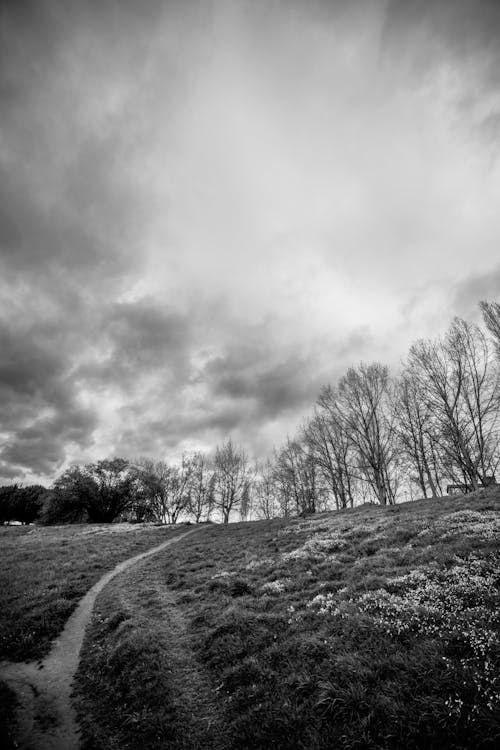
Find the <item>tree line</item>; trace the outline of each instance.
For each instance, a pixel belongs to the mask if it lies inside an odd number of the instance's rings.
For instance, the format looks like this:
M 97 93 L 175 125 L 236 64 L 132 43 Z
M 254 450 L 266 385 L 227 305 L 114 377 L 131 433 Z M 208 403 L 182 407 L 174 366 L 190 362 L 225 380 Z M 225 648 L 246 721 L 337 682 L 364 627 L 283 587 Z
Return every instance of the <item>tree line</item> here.
M 244 517 L 249 509 L 252 475 L 245 453 L 228 439 L 210 458 L 201 452 L 185 453 L 177 464 L 143 458 L 133 462 L 116 457 L 81 466 L 73 465 L 61 474 L 49 489 L 38 486 L 20 488 L 16 484 L 0 488 L 0 523 L 15 521 L 30 523 L 36 520 L 44 524 L 79 523 L 108 523 L 119 520 L 138 522 L 150 521 L 162 524 L 174 524 L 181 520 L 190 520 L 197 523 L 209 521 L 214 517 L 228 524 L 232 512 L 236 510 Z
M 365 501 L 392 505 L 401 497 L 440 497 L 452 488 L 469 492 L 494 480 L 500 457 L 500 303 L 480 303 L 486 331 L 478 325 L 456 317 L 442 337 L 417 341 L 411 346 L 399 373 L 393 376 L 382 362 L 353 366 L 334 384 L 324 385 L 311 412 L 293 438 L 289 438 L 269 459 L 251 464 L 243 449 L 228 439 L 209 456 L 200 452 L 186 453 L 177 464 L 143 458 L 135 461 L 114 458 L 68 468 L 48 490 L 40 486 L 21 488 L 16 485 L 0 488 L 0 524 L 13 519 L 28 523 L 36 519 L 44 523 L 85 522 L 111 522 L 119 519 L 173 524 L 180 520 L 229 522 L 230 518 L 266 518 L 312 513 L 319 510 L 348 508 Z
M 494 481 L 500 458 L 500 304 L 481 302 L 481 308 L 486 329 L 457 317 L 442 337 L 414 342 L 399 373 L 393 377 L 385 364 L 373 363 L 350 368 L 336 384 L 323 387 L 310 415 L 293 439 L 288 438 L 267 466 L 261 481 L 265 487 L 269 482 L 273 489 L 271 505 L 282 513 L 307 512 L 334 507 L 338 509 L 350 507 L 359 502 L 395 503 L 399 497 L 438 497 L 455 488 L 460 492 L 471 491 Z

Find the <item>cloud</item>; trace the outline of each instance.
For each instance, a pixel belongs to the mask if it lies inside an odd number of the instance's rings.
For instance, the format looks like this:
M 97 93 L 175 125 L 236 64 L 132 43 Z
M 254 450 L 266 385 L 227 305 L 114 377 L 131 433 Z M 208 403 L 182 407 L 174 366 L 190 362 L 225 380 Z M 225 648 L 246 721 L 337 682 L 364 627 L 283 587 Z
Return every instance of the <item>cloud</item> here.
M 102 306 L 99 335 L 94 344 L 94 358 L 85 360 L 75 376 L 88 387 L 96 388 L 113 386 L 128 391 L 143 388 L 142 380 L 153 375 L 167 379 L 175 385 L 190 378 L 190 348 L 192 344 L 192 329 L 194 322 L 189 316 L 153 303 L 149 300 L 138 300 L 133 302 L 117 302 Z
M 57 411 L 54 417 L 50 418 L 35 419 L 30 426 L 16 431 L 10 440 L 6 442 L 0 453 L 0 463 L 7 467 L 12 466 L 23 472 L 39 475 L 52 475 L 54 471 L 60 468 L 65 461 L 68 445 L 77 445 L 80 451 L 90 446 L 92 433 L 97 424 L 97 419 L 95 414 L 89 410 L 83 409 L 73 404 L 70 409 L 63 412 Z
M 272 418 L 288 409 L 295 409 L 311 401 L 319 387 L 311 370 L 311 364 L 299 355 L 287 357 L 280 361 L 273 361 L 272 353 L 258 348 L 242 346 L 238 346 L 225 354 L 217 357 L 208 363 L 203 374 L 211 393 L 217 397 L 254 402 L 254 408 L 260 417 L 266 416 Z
M 66 463 L 117 454 L 172 456 L 191 446 L 210 447 L 230 434 L 256 456 L 271 451 L 308 411 L 322 383 L 336 380 L 349 365 L 373 359 L 397 363 L 412 339 L 444 327 L 455 310 L 471 311 L 479 297 L 495 295 L 500 175 L 497 160 L 499 22 L 497 4 L 457 2 L 254 2 L 220 0 L 210 3 L 50 0 L 46 2 L 3 2 L 0 18 L 0 442 L 3 475 L 52 476 Z
M 1 353 L 0 379 L 0 475 L 12 476 L 12 466 L 22 475 L 50 475 L 65 461 L 67 447 L 72 444 L 81 449 L 88 445 L 97 423 L 97 415 L 80 403 L 78 393 L 73 384 L 70 367 L 64 351 L 59 348 L 62 339 L 53 331 L 39 329 L 39 337 L 33 335 L 34 329 L 1 325 L 0 330 L 0 349 Z
M 389 0 L 386 7 L 384 29 L 391 38 L 398 38 L 404 42 L 412 41 L 408 52 L 417 53 L 417 45 L 422 45 L 423 39 L 421 34 L 427 36 L 427 45 L 420 48 L 421 64 L 433 64 L 435 57 L 424 59 L 430 50 L 441 59 L 449 51 L 464 63 L 464 55 L 474 57 L 478 51 L 485 56 L 499 56 L 497 42 L 500 31 L 500 10 L 495 0 L 478 0 L 474 2 L 467 0 L 417 0 Z M 448 46 L 444 52 L 442 46 L 443 42 Z
M 497 265 L 485 273 L 473 274 L 460 281 L 456 286 L 454 290 L 454 297 L 452 301 L 453 309 L 458 316 L 468 319 L 481 319 L 481 313 L 478 305 L 479 301 L 484 301 L 491 302 L 500 300 L 500 266 Z
M 399 71 L 428 85 L 436 75 L 448 88 L 448 94 L 456 108 L 457 126 L 462 126 L 466 123 L 493 144 L 496 132 L 496 122 L 500 113 L 500 50 L 498 42 L 500 35 L 500 7 L 495 0 L 438 0 L 418 0 L 390 0 L 387 5 L 383 30 L 383 40 L 388 52 L 388 64 L 392 65 L 396 52 L 399 56 Z

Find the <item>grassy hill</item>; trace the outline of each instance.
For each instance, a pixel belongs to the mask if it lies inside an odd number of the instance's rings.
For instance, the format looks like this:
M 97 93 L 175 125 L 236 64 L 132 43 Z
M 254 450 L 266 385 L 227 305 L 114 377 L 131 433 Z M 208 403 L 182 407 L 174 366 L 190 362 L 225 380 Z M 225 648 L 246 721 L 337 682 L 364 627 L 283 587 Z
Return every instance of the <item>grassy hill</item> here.
M 494 748 L 500 744 L 500 492 L 494 488 L 461 498 L 425 501 L 385 508 L 370 506 L 308 518 L 205 527 L 166 555 L 153 558 L 101 595 L 86 643 L 78 681 L 78 697 L 88 748 L 262 748 Z
M 55 527 L 21 526 L 0 526 L 0 661 L 7 660 L 17 662 L 41 659 L 48 653 L 52 641 L 61 631 L 80 598 L 109 570 L 117 563 L 159 544 L 184 530 L 180 528 L 122 524 L 110 525 L 85 525 Z M 0 681 L 0 746 L 7 748 L 17 747 L 12 738 L 12 717 L 17 703 L 13 691 Z
M 500 488 L 494 487 L 464 497 L 415 502 L 386 508 L 371 506 L 299 519 L 202 526 L 196 534 L 115 579 L 100 595 L 85 641 L 75 695 L 84 731 L 84 743 L 87 750 L 211 748 L 215 750 L 354 748 L 497 748 L 500 743 Z M 117 562 L 184 530 L 131 527 L 68 527 L 57 529 L 2 529 L 2 565 L 0 631 L 4 658 L 19 659 L 42 656 L 77 600 L 102 573 Z
M 117 563 L 154 546 L 182 531 L 182 527 L 158 527 L 151 525 L 108 524 L 94 525 L 83 524 L 60 526 L 0 526 L 0 660 L 24 661 L 42 658 L 49 652 L 51 642 L 61 631 L 80 598 L 110 569 Z

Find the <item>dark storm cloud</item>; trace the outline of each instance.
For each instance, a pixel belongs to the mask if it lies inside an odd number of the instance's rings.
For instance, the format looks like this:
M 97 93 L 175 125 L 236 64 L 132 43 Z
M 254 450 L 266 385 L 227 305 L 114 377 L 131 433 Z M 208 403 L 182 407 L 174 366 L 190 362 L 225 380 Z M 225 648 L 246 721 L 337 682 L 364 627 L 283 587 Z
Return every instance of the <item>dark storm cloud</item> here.
M 339 337 L 330 342 L 320 339 L 310 342 L 307 353 L 303 351 L 276 350 L 271 346 L 268 328 L 273 326 L 271 321 L 241 331 L 240 340 L 247 343 L 230 343 L 224 352 L 207 363 L 201 377 L 208 385 L 212 396 L 251 402 L 253 414 L 256 422 L 264 418 L 271 419 L 288 411 L 296 412 L 300 409 L 306 409 L 314 402 L 322 386 L 329 382 L 334 382 L 344 368 L 355 358 L 364 354 L 372 342 L 368 327 L 357 328 L 347 336 Z
M 74 387 L 66 354 L 60 347 L 64 339 L 54 331 L 43 331 L 39 326 L 37 336 L 34 329 L 2 324 L 0 328 L 0 475 L 10 476 L 13 472 L 8 468 L 14 466 L 21 474 L 28 470 L 43 474 L 50 474 L 64 461 L 67 443 L 74 443 L 82 448 L 87 445 L 97 422 L 96 415 L 79 403 L 77 392 Z
M 273 362 L 272 352 L 254 347 L 237 346 L 208 363 L 203 375 L 207 382 L 212 393 L 217 397 L 223 396 L 237 400 L 250 400 L 254 403 L 255 417 L 260 418 L 264 415 L 271 418 L 289 409 L 295 409 L 311 400 L 319 390 L 320 382 L 317 374 L 311 371 L 311 362 L 300 356 L 288 356 L 284 360 Z
M 34 342 L 31 330 L 25 332 L 1 325 L 0 330 L 0 348 L 2 355 L 0 366 L 0 385 L 3 395 L 10 395 L 28 399 L 37 397 L 44 398 L 48 396 L 56 390 L 56 384 L 63 371 L 63 359 L 53 351 L 47 351 Z
M 137 268 L 137 245 L 143 240 L 142 229 L 151 207 L 142 187 L 129 178 L 128 173 L 141 132 L 137 122 L 138 113 L 127 111 L 130 91 L 134 89 L 126 72 L 138 74 L 147 61 L 147 32 L 162 7 L 160 3 L 143 3 L 140 10 L 133 3 L 38 2 L 3 3 L 0 18 L 2 60 L 0 66 L 0 205 L 0 259 L 5 273 L 60 274 L 65 271 L 82 284 L 98 285 L 103 278 L 108 286 L 114 278 Z
M 140 407 L 125 409 L 124 427 L 117 436 L 116 451 L 133 458 L 142 455 L 161 457 L 168 453 L 178 454 L 180 446 L 187 444 L 191 448 L 198 443 L 212 447 L 223 437 L 233 434 L 243 425 L 247 430 L 251 423 L 237 401 L 222 403 L 215 401 L 207 401 L 201 410 L 189 410 L 176 403 L 174 396 L 170 401 L 167 396 L 166 400 L 158 403 L 155 417 L 148 418 Z
M 138 34 L 151 31 L 151 27 L 159 20 L 167 4 L 172 8 L 180 3 L 170 0 L 145 0 L 139 4 L 134 0 L 63 0 L 48 0 L 44 2 L 37 0 L 0 0 L 0 31 L 3 43 L 10 42 L 15 46 L 23 42 L 31 50 L 35 63 L 46 62 L 57 56 L 57 45 L 63 42 L 69 33 L 79 26 L 83 26 L 95 34 L 117 30 L 130 41 Z M 27 60 L 27 69 L 36 70 L 36 65 L 31 66 Z
M 36 277 L 37 282 L 46 284 L 50 293 L 61 284 L 61 275 L 66 274 L 69 283 L 77 282 L 83 286 L 91 283 L 94 289 L 102 285 L 108 290 L 114 279 L 123 273 L 133 271 L 139 261 L 136 250 L 137 244 L 141 240 L 139 227 L 144 219 L 145 207 L 140 193 L 118 182 L 116 166 L 120 150 L 119 139 L 96 135 L 88 140 L 72 157 L 72 164 L 59 172 L 57 193 L 47 206 L 47 196 L 51 190 L 51 180 L 45 185 L 36 183 L 32 175 L 22 176 L 15 165 L 0 166 L 0 265 L 5 275 L 24 275 Z
M 128 425 L 133 418 L 134 424 L 129 441 L 123 448 L 130 455 L 138 438 L 145 444 L 155 444 L 155 424 L 148 425 L 148 410 L 153 402 L 153 411 L 160 414 L 170 404 L 192 375 L 190 361 L 193 339 L 191 318 L 141 299 L 133 303 L 102 304 L 98 311 L 82 308 L 93 319 L 85 325 L 78 315 L 72 318 L 69 307 L 61 310 L 59 322 L 34 323 L 25 327 L 11 322 L 0 327 L 0 433 L 4 433 L 0 451 L 0 475 L 7 477 L 13 473 L 8 468 L 14 466 L 19 473 L 29 470 L 38 474 L 52 474 L 64 461 L 66 448 L 70 445 L 78 446 L 81 452 L 85 451 L 100 420 L 96 409 L 82 406 L 80 395 L 111 391 L 113 398 L 122 390 L 129 403 L 114 410 Z M 182 432 L 182 419 L 177 430 Z
M 500 126 L 500 3 L 494 0 L 390 0 L 387 7 L 382 38 L 382 51 L 387 54 L 387 63 L 401 78 L 403 85 L 408 85 L 408 73 L 413 81 L 427 82 L 433 77 L 446 76 L 447 95 L 455 108 L 455 127 L 469 129 L 498 153 Z M 398 57 L 398 66 L 394 67 L 394 56 Z
M 19 249 L 22 244 L 22 234 L 19 221 L 16 221 L 15 212 L 12 206 L 9 206 L 9 194 L 5 189 L 5 184 L 3 180 L 0 183 L 0 246 L 5 254 L 9 255 L 14 253 Z
M 402 68 L 409 62 L 417 76 L 427 75 L 430 69 L 443 62 L 452 63 L 456 72 L 460 72 L 463 82 L 469 77 L 468 87 L 457 102 L 461 109 L 462 117 L 467 115 L 467 107 L 486 93 L 500 90 L 500 4 L 495 0 L 410 0 L 390 0 L 386 9 L 383 40 L 390 48 L 394 47 L 399 51 Z M 479 125 L 486 127 L 488 121 L 494 113 L 485 111 Z
M 500 33 L 500 8 L 496 0 L 389 0 L 385 16 L 387 31 L 391 34 L 402 34 L 407 35 L 420 30 L 425 26 L 425 31 L 430 33 L 429 41 L 445 43 L 458 55 L 476 52 L 478 48 L 487 53 L 491 52 L 498 56 L 500 55 L 496 42 Z
M 107 332 L 113 341 L 113 371 L 101 373 L 104 384 L 115 374 L 124 379 L 151 365 L 145 350 L 157 345 L 154 315 L 147 314 L 141 329 L 141 313 L 111 302 L 132 281 L 143 260 L 138 248 L 150 205 L 141 188 L 125 178 L 136 135 L 134 123 L 127 127 L 126 89 L 116 105 L 97 100 L 99 83 L 111 69 L 117 74 L 116 89 L 144 47 L 149 26 L 161 9 L 159 3 L 142 5 L 140 13 L 134 3 L 28 2 L 19 1 L 0 4 L 0 315 L 0 475 L 29 472 L 50 475 L 64 461 L 68 447 L 86 448 L 99 421 L 95 408 L 82 405 L 82 384 L 74 378 L 74 370 L 95 348 L 105 344 Z M 101 40 L 107 34 L 115 43 L 112 56 Z
M 125 383 L 144 383 L 151 374 L 156 375 L 148 386 L 137 389 L 135 399 L 124 404 L 120 409 L 121 430 L 117 430 L 115 450 L 132 457 L 142 454 L 157 456 L 185 445 L 215 445 L 222 437 L 230 435 L 244 441 L 250 437 L 257 445 L 259 430 L 275 421 L 307 410 L 314 401 L 322 385 L 331 378 L 335 379 L 339 372 L 325 369 L 321 346 L 307 355 L 273 352 L 268 342 L 270 320 L 258 326 L 243 326 L 231 331 L 227 342 L 218 344 L 219 353 L 206 359 L 202 345 L 207 344 L 205 322 L 166 314 L 145 304 L 127 307 L 114 330 L 115 353 L 111 357 L 110 363 L 135 351 L 130 360 Z M 119 364 L 118 372 L 107 362 L 106 372 L 115 372 L 113 383 L 122 383 Z M 201 351 L 204 364 L 196 364 L 196 353 Z M 103 372 L 97 372 L 95 382 L 102 382 Z M 349 349 L 349 342 L 339 348 Z M 177 376 L 171 377 L 172 369 Z
M 2 203 L 2 214 L 0 218 L 0 266 L 4 274 L 11 277 L 20 274 L 35 276 L 39 283 L 50 284 L 53 274 L 58 275 L 53 284 L 60 284 L 59 277 L 64 270 L 71 273 L 70 278 L 84 278 L 95 270 L 102 248 L 98 240 L 90 228 L 78 219 L 76 213 L 72 216 L 61 207 L 57 220 L 54 220 L 54 213 L 39 205 L 39 197 L 26 185 L 22 186 L 16 178 L 0 169 L 0 199 Z
M 27 470 L 42 475 L 50 475 L 65 461 L 67 444 L 76 444 L 82 451 L 90 445 L 92 432 L 97 427 L 97 418 L 95 414 L 70 403 L 63 412 L 58 412 L 55 417 L 35 420 L 31 426 L 17 431 L 0 453 L 0 461 L 7 466 L 15 466 L 23 471 Z
M 100 351 L 98 363 L 85 363 L 79 368 L 76 378 L 89 386 L 95 388 L 112 386 L 127 389 L 141 388 L 143 379 L 152 375 L 168 377 L 170 386 L 187 381 L 191 374 L 190 365 L 190 354 L 193 341 L 193 330 L 194 322 L 191 315 L 184 315 L 174 310 L 162 307 L 147 300 L 139 300 L 134 302 L 116 303 L 102 308 L 99 337 L 96 342 Z

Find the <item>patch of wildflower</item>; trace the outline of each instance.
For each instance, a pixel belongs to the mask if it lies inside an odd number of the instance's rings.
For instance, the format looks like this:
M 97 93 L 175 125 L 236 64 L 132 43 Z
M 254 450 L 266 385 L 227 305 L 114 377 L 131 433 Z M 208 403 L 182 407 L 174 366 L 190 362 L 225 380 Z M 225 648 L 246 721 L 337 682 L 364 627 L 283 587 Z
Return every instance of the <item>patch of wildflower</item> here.
M 211 576 L 211 580 L 219 579 L 221 578 L 225 578 L 237 575 L 237 571 L 229 571 L 223 570 L 218 572 Z
M 318 594 L 306 606 L 317 610 L 318 614 L 346 619 L 356 614 L 368 617 L 374 626 L 395 637 L 410 633 L 438 639 L 453 650 L 458 649 L 459 656 L 446 663 L 462 670 L 475 689 L 476 700 L 470 712 L 479 711 L 479 705 L 492 711 L 500 709 L 500 600 L 498 559 L 481 559 L 473 556 L 466 560 L 456 556 L 456 564 L 447 570 L 431 568 L 413 570 L 409 573 L 389 580 L 386 588 L 368 592 L 352 597 L 345 588 L 335 593 Z M 450 715 L 461 710 L 461 697 L 448 697 Z
M 460 697 L 456 696 L 449 696 L 445 701 L 445 705 L 448 711 L 449 716 L 454 716 L 459 717 L 463 708 L 464 702 Z
M 307 603 L 307 607 L 316 609 L 320 614 L 324 615 L 328 614 L 333 615 L 347 616 L 347 612 L 342 612 L 338 604 L 338 595 L 330 592 L 325 594 L 317 594 L 312 600 Z
M 138 527 L 133 524 L 123 522 L 119 522 L 105 527 L 101 526 L 95 526 L 93 525 L 88 528 L 76 531 L 75 536 L 103 535 L 107 535 L 111 533 L 116 533 L 131 532 L 136 534 L 139 533 Z M 140 526 L 141 530 L 145 528 L 150 528 L 154 527 L 154 524 L 146 522 Z
M 280 536 L 285 536 L 309 531 L 317 535 L 350 534 L 357 536 L 364 536 L 385 530 L 393 524 L 392 519 L 383 519 L 378 518 L 371 523 L 360 523 L 358 519 L 349 521 L 344 518 L 344 522 L 341 526 L 337 517 L 333 516 L 329 518 L 316 518 L 312 517 L 288 526 L 280 531 Z
M 299 623 L 302 619 L 302 615 L 300 612 L 296 610 L 295 606 L 291 605 L 287 607 L 287 612 L 289 616 L 287 620 L 288 624 Z
M 320 523 L 317 518 L 311 517 L 313 518 L 293 523 L 280 530 L 279 536 L 285 536 L 294 535 L 306 531 L 312 531 L 317 533 L 325 531 L 329 529 L 331 524 L 327 523 Z
M 301 547 L 281 555 L 284 561 L 307 559 L 320 561 L 327 558 L 332 559 L 332 554 L 344 549 L 348 546 L 347 541 L 343 535 L 336 532 L 331 531 L 313 535 Z
M 441 541 L 446 541 L 454 538 L 458 536 L 465 536 L 487 542 L 500 540 L 500 516 L 494 511 L 484 511 L 480 512 L 469 509 L 465 509 L 444 515 L 433 524 L 432 527 L 421 530 L 417 536 L 421 538 L 428 536 L 432 536 L 434 542 L 437 535 Z
M 348 536 L 356 538 L 370 537 L 370 539 L 376 539 L 383 540 L 387 538 L 385 533 L 389 522 L 387 521 L 380 521 L 376 524 L 361 524 L 355 525 L 351 528 L 344 531 Z
M 263 557 L 265 558 L 251 560 L 245 567 L 246 570 L 253 570 L 268 565 L 272 565 L 274 562 L 273 558 L 267 557 Z
M 261 591 L 268 593 L 280 594 L 286 591 L 292 584 L 292 579 L 288 578 L 281 578 L 283 579 L 278 579 L 264 583 L 261 587 Z

